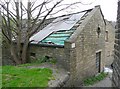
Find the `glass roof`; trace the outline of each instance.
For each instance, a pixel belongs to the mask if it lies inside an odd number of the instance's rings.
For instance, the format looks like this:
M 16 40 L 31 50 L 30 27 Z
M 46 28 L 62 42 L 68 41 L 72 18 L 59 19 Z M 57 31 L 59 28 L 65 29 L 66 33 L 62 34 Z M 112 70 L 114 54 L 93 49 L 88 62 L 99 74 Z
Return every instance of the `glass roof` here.
M 49 24 L 44 28 L 30 38 L 30 41 L 33 40 L 32 43 L 37 43 L 43 40 L 47 37 L 46 41 L 47 40 L 48 40 L 48 38 L 49 38 L 50 42 L 51 41 L 53 41 L 55 39 L 61 41 L 61 39 L 65 39 L 64 40 L 68 38 L 70 36 L 71 32 L 70 30 L 69 32 L 70 28 L 71 30 L 72 28 L 81 18 L 86 12 L 87 11 L 78 13 L 65 16 L 57 18 L 52 22 Z M 53 38 L 50 38 L 49 37 L 50 37 L 51 37 L 51 33 L 53 37 L 54 36 Z M 59 44 L 59 43 L 60 42 L 56 43 Z M 56 32 L 58 33 L 53 33 Z M 67 31 L 65 31 L 66 29 Z
M 64 45 L 64 41 L 68 39 L 74 31 L 75 30 L 68 30 L 66 31 L 58 31 L 49 35 L 49 36 L 41 41 L 39 42 L 50 44 L 60 45 Z

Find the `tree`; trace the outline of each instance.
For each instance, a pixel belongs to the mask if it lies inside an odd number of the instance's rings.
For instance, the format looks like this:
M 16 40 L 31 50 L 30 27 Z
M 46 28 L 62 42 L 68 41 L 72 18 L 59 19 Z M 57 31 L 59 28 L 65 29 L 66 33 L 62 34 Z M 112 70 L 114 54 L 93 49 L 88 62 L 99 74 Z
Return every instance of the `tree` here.
M 5 0 L 2 2 L 1 0 L 0 7 L 1 5 L 2 22 L 2 32 L 4 36 L 7 40 L 7 42 L 10 46 L 10 51 L 13 58 L 13 61 L 17 64 L 22 64 L 28 62 L 27 56 L 28 48 L 30 41 L 31 36 L 37 32 L 42 25 L 44 25 L 45 20 L 49 17 L 49 16 L 54 15 L 60 12 L 61 11 L 66 9 L 76 4 L 80 3 L 82 2 L 77 2 L 70 4 L 60 4 L 65 0 L 56 0 L 56 3 L 55 0 L 41 0 L 37 6 L 35 3 L 36 2 L 30 2 L 32 1 L 28 0 L 27 4 L 27 8 L 24 4 L 22 0 L 18 1 L 13 0 L 5 1 Z M 35 16 L 33 14 L 37 12 L 38 12 Z M 60 8 L 59 7 L 61 8 L 57 10 L 56 8 Z M 9 7 L 12 5 L 12 8 Z M 16 44 L 16 47 L 13 45 Z M 50 5 L 50 7 L 47 6 Z M 26 26 L 26 27 L 24 26 L 25 24 Z M 53 3 L 55 4 L 50 4 Z M 24 36 L 24 41 L 23 39 Z

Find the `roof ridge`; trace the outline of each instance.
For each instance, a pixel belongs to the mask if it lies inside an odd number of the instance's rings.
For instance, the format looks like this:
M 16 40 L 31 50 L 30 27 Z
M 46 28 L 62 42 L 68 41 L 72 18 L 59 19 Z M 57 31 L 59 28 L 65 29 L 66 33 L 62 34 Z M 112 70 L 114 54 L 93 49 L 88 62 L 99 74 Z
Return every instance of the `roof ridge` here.
M 50 19 L 55 18 L 62 17 L 74 14 L 76 14 L 84 12 L 93 10 L 93 8 L 91 9 L 89 9 L 81 11 L 68 14 L 63 15 L 50 18 L 47 19 Z

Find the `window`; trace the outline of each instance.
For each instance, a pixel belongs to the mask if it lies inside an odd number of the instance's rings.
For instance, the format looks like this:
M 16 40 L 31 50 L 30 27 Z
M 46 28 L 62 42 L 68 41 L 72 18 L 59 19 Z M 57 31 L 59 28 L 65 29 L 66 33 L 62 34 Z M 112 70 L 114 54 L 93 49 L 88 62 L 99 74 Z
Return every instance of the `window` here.
M 35 57 L 37 55 L 34 53 L 30 53 L 31 56 Z
M 106 31 L 105 36 L 105 41 L 108 42 L 108 31 Z
M 97 29 L 98 39 L 101 32 L 99 25 Z

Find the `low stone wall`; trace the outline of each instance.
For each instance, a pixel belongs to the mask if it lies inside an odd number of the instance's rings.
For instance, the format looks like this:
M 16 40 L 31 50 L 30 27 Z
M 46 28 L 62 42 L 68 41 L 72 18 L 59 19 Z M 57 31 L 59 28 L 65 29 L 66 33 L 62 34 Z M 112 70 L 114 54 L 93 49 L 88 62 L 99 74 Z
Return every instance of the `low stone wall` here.
M 68 70 L 69 68 L 67 61 L 67 58 L 70 58 L 66 56 L 68 55 L 69 56 L 68 52 L 66 52 L 66 49 L 62 46 L 51 46 L 45 45 L 47 46 L 43 45 L 41 45 L 37 44 L 39 45 L 35 44 L 33 45 L 31 44 L 29 48 L 31 48 L 29 50 L 30 56 L 34 56 L 37 60 L 38 59 L 42 57 L 45 57 L 46 56 L 57 60 L 57 64 L 62 65 L 60 66 L 64 66 L 62 67 Z
M 10 54 L 10 48 L 8 44 L 7 46 L 7 44 L 4 39 L 2 42 L 2 65 L 14 65 L 14 61 L 13 63 L 12 58 Z

